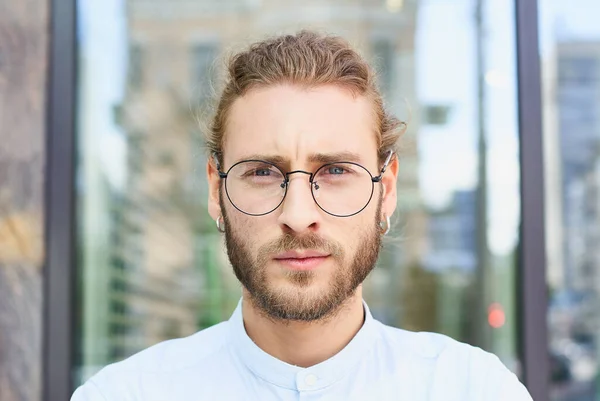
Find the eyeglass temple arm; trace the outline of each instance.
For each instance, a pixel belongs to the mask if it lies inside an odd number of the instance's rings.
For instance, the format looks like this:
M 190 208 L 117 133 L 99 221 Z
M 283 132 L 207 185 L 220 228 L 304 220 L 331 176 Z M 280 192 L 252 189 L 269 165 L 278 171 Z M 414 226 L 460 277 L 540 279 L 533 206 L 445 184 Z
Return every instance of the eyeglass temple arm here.
M 394 152 L 393 150 L 389 150 L 388 152 L 388 156 L 387 156 L 385 161 L 383 165 L 379 175 L 377 177 L 373 177 L 373 182 L 380 182 L 382 178 L 382 176 L 385 172 L 391 159 L 394 154 Z
M 213 153 L 212 156 L 213 159 L 220 178 L 222 179 L 227 177 L 227 173 L 221 171 L 221 167 L 216 153 Z
M 393 150 L 389 150 L 388 153 L 388 155 L 385 161 L 381 170 L 381 174 L 385 173 L 385 172 L 392 157 L 394 153 Z

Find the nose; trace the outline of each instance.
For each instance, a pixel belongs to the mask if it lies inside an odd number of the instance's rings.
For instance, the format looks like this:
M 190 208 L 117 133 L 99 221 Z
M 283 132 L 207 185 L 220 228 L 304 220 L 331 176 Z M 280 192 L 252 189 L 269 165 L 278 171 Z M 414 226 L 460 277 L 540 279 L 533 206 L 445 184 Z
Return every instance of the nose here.
M 300 234 L 309 231 L 313 231 L 317 229 L 319 224 L 320 216 L 319 210 L 312 196 L 311 189 L 311 184 L 308 177 L 303 174 L 288 175 L 289 180 L 287 184 L 288 186 L 286 196 L 281 207 L 281 213 L 278 218 L 279 224 L 286 230 L 290 230 Z

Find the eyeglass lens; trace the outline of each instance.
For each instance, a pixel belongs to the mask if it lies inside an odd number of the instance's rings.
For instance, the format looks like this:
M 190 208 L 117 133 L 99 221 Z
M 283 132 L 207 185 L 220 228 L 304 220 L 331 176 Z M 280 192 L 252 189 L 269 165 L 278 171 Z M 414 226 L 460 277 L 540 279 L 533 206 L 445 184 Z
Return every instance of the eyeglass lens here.
M 246 161 L 234 165 L 228 172 L 225 184 L 228 197 L 234 206 L 244 213 L 252 215 L 261 215 L 269 213 L 276 209 L 282 202 L 286 194 L 288 184 L 285 174 L 277 167 L 267 162 L 261 161 Z M 315 201 L 321 209 L 330 214 L 338 216 L 350 216 L 362 210 L 370 201 L 373 191 L 372 175 L 363 167 L 353 163 L 342 162 L 324 165 L 314 173 L 311 188 L 312 194 Z

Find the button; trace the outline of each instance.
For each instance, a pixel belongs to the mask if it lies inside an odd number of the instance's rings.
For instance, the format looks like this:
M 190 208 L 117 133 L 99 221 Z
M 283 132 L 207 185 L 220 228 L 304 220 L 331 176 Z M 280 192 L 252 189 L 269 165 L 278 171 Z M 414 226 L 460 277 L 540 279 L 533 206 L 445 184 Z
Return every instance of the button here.
M 305 381 L 306 385 L 310 386 L 314 386 L 317 382 L 318 378 L 313 374 L 310 374 L 305 377 Z

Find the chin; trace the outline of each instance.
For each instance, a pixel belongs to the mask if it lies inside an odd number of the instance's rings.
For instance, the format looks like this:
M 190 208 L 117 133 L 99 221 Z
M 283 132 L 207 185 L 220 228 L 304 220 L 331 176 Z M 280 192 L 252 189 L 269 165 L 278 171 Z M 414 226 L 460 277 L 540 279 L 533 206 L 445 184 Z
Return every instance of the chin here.
M 292 302 L 301 304 L 307 302 L 312 302 L 323 298 L 327 298 L 328 293 L 330 290 L 329 286 L 314 280 L 308 283 L 299 284 L 285 279 L 285 283 L 280 284 L 272 287 L 270 292 L 278 298 L 288 300 Z

